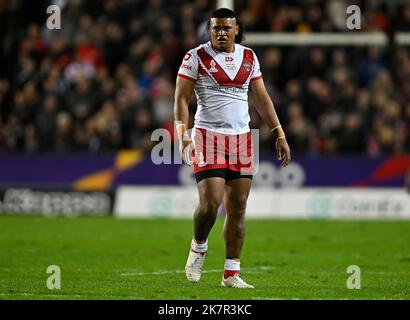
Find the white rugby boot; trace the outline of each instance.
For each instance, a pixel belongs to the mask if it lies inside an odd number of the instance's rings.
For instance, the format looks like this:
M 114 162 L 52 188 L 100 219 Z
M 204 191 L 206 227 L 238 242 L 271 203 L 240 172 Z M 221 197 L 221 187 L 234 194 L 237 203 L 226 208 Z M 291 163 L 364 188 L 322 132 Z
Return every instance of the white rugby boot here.
M 247 283 L 241 278 L 239 273 L 232 276 L 231 276 L 226 279 L 222 275 L 222 280 L 221 285 L 224 287 L 239 288 L 244 289 L 249 288 L 253 288 L 255 287 Z
M 185 271 L 187 279 L 192 282 L 199 282 L 199 281 L 201 277 L 202 268 L 205 260 L 206 252 L 202 254 L 203 253 L 198 253 L 193 251 L 190 249 L 185 268 Z

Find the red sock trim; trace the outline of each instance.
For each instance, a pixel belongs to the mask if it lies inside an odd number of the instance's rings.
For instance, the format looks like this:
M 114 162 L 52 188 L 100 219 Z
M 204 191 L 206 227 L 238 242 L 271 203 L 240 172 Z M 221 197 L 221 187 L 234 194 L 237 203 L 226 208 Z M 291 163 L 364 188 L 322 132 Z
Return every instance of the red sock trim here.
M 208 252 L 207 251 L 203 252 L 199 252 L 194 250 L 191 248 L 191 251 L 195 253 L 198 253 L 204 255 Z
M 240 273 L 240 270 L 224 270 L 224 278 L 227 279 L 227 278 L 235 275 Z

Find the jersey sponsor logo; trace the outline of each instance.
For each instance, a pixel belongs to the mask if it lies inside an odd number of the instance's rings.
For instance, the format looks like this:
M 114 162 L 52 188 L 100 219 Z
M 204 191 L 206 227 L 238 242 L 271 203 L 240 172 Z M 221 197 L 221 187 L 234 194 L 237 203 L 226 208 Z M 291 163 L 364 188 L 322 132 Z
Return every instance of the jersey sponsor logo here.
M 206 86 L 206 89 L 219 91 L 222 92 L 234 94 L 246 93 L 248 90 L 248 88 L 237 87 L 233 87 L 215 86 Z
M 186 65 L 187 64 L 182 64 L 181 67 L 181 69 L 186 69 L 190 71 L 192 71 L 192 66 Z
M 234 60 L 233 57 L 225 57 L 225 62 L 232 62 Z
M 187 52 L 183 59 L 185 61 L 189 60 L 191 58 L 192 54 L 188 52 L 188 54 Z
M 243 64 L 242 64 L 246 71 L 249 72 L 251 70 L 251 66 L 249 62 L 248 61 L 244 61 Z
M 211 60 L 210 63 L 211 68 L 208 69 L 209 72 L 213 73 L 218 72 L 218 69 L 216 68 L 216 64 L 214 60 Z
M 236 65 L 233 63 L 227 63 L 226 65 L 226 69 L 232 71 L 236 70 Z

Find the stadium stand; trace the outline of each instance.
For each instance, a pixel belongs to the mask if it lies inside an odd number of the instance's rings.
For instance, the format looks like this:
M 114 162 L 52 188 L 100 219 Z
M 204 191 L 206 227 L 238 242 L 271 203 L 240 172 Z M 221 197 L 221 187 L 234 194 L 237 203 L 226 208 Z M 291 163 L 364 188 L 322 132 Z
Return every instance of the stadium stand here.
M 0 1 L 0 153 L 78 152 L 103 153 L 125 148 L 137 148 L 147 152 L 152 148 L 151 133 L 157 127 L 173 129 L 173 99 L 176 72 L 186 51 L 205 40 L 207 19 L 216 6 L 214 1 L 151 0 L 62 1 L 62 30 L 48 30 L 45 25 L 47 1 Z M 410 51 L 408 47 L 392 45 L 383 47 L 264 46 L 253 47 L 260 58 L 265 81 L 278 112 L 285 125 L 289 143 L 295 154 L 359 154 L 373 156 L 410 153 Z M 247 31 L 282 32 L 346 32 L 345 25 L 338 9 L 346 1 L 252 1 L 236 0 L 235 7 Z M 361 5 L 363 18 L 363 31 L 382 31 L 390 37 L 396 31 L 410 31 L 410 1 L 350 1 Z M 272 137 L 254 109 L 251 109 L 252 127 L 261 129 L 261 151 L 272 150 Z M 195 101 L 190 105 L 191 117 L 195 111 Z

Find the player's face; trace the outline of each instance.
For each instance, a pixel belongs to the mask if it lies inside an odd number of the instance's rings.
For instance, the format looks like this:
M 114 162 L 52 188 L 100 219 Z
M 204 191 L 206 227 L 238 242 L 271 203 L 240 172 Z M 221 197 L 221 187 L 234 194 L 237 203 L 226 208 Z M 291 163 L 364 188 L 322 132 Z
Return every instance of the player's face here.
M 232 52 L 234 47 L 234 43 L 235 37 L 238 33 L 239 27 L 236 22 L 236 18 L 211 18 L 210 24 L 211 40 L 211 44 L 216 50 L 221 51 Z

